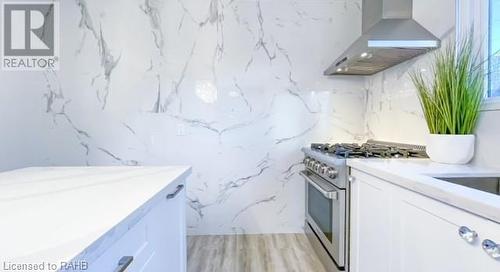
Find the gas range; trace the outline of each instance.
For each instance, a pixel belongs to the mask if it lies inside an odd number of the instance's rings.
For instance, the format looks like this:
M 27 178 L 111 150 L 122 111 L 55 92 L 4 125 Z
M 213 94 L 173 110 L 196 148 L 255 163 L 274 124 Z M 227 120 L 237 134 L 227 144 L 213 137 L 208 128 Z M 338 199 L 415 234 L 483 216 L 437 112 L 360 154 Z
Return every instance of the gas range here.
M 349 222 L 349 201 L 350 195 L 349 170 L 346 163 L 349 158 L 382 158 L 386 159 L 399 158 L 428 158 L 424 146 L 370 140 L 362 144 L 341 143 L 337 144 L 311 144 L 311 147 L 301 149 L 305 154 L 304 162 L 305 168 L 301 173 L 306 182 L 306 217 L 305 228 L 307 236 L 324 265 L 331 271 L 348 271 L 347 261 L 349 242 L 348 236 Z
M 370 140 L 363 144 L 351 143 L 329 144 L 317 144 L 315 143 L 311 144 L 311 149 L 338 157 L 339 158 L 427 158 L 424 146 L 386 142 Z
M 401 158 L 428 158 L 425 146 L 399 143 L 370 140 L 363 144 L 351 143 L 323 144 L 315 143 L 311 144 L 310 148 L 304 148 L 301 150 L 305 153 L 304 164 L 306 169 L 313 172 L 341 189 L 345 189 L 348 176 L 346 163 L 346 159 L 355 158 L 382 158 L 386 159 Z

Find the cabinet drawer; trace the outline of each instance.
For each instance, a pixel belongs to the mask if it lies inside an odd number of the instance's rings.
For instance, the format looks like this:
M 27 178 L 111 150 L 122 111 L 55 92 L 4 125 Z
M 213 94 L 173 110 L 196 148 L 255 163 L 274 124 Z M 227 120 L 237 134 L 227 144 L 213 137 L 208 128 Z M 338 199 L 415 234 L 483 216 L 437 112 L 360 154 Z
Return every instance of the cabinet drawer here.
M 123 272 L 153 272 L 164 271 L 167 266 L 169 271 L 177 272 L 185 271 L 186 263 L 186 247 L 185 199 L 184 180 L 171 184 L 152 200 L 151 206 L 142 212 L 147 213 L 141 217 L 136 217 L 126 221 L 135 223 L 120 223 L 114 233 L 120 233 L 121 237 L 113 236 L 113 231 L 103 237 L 104 241 L 96 243 L 95 248 L 90 250 L 80 259 L 89 261 L 88 269 L 79 272 L 113 272 L 118 271 L 120 260 L 125 257 L 133 257 L 132 261 Z
M 118 268 L 120 260 L 124 257 L 133 257 L 132 261 L 125 271 L 129 272 L 142 271 L 142 267 L 146 265 L 153 256 L 153 250 L 147 238 L 147 229 L 143 218 L 134 226 L 104 252 L 100 257 L 90 264 L 88 272 L 114 271 Z

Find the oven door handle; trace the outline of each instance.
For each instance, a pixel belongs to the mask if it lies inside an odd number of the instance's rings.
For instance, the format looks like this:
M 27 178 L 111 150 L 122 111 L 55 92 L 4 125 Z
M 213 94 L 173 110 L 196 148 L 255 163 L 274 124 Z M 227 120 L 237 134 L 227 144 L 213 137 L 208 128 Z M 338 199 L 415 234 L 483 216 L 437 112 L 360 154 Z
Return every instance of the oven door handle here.
M 329 199 L 333 200 L 337 200 L 338 198 L 338 192 L 334 191 L 328 191 L 324 189 L 317 183 L 306 174 L 305 171 L 301 171 L 300 174 L 301 176 L 305 178 L 305 180 L 323 194 L 323 196 Z

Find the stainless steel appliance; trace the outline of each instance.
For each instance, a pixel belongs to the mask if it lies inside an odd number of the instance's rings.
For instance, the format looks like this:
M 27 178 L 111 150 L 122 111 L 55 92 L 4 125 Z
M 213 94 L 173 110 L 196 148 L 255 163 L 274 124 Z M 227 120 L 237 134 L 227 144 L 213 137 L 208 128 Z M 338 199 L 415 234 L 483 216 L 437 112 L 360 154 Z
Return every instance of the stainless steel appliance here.
M 412 18 L 413 8 L 413 0 L 362 0 L 362 35 L 341 55 L 337 58 L 334 62 L 324 73 L 326 75 L 371 75 L 439 47 L 441 41 Z
M 350 158 L 418 158 L 427 157 L 424 146 L 411 145 L 370 140 L 366 143 L 361 145 L 355 144 L 312 144 L 310 148 L 303 148 L 305 170 L 301 172 L 306 182 L 306 214 L 305 231 L 310 241 L 321 260 L 329 271 L 348 271 L 349 203 L 350 190 L 349 171 L 345 161 Z

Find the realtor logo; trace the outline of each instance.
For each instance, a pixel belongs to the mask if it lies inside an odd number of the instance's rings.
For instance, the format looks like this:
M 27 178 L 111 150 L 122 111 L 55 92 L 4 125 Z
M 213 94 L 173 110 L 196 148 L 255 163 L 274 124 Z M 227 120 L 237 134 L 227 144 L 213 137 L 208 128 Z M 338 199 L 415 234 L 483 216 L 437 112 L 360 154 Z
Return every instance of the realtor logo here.
M 2 36 L 3 40 L 2 61 L 2 69 L 7 70 L 23 71 L 44 70 L 58 70 L 59 20 L 59 8 L 58 3 L 52 2 L 30 2 L 18 1 L 3 3 L 2 7 L 3 27 Z

